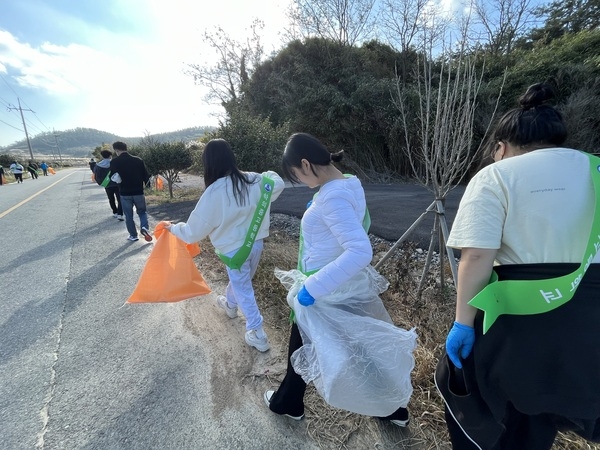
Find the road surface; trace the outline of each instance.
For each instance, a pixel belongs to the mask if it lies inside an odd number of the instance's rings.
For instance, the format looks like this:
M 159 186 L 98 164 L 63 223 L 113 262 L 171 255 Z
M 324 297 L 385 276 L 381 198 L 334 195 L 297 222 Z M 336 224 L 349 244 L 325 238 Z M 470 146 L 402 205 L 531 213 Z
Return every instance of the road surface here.
M 306 437 L 306 422 L 295 423 L 270 413 L 263 404 L 262 391 L 272 385 L 263 380 L 254 382 L 245 375 L 262 371 L 274 353 L 260 354 L 243 343 L 244 323 L 242 319 L 226 321 L 216 308 L 213 295 L 174 304 L 124 304 L 136 283 L 153 244 L 127 241 L 124 223 L 113 218 L 103 189 L 90 181 L 90 169 L 61 170 L 57 175 L 0 186 L 0 231 L 2 246 L 0 265 L 0 423 L 2 434 L 0 448 L 9 450 L 56 449 L 245 449 L 317 449 L 315 443 Z

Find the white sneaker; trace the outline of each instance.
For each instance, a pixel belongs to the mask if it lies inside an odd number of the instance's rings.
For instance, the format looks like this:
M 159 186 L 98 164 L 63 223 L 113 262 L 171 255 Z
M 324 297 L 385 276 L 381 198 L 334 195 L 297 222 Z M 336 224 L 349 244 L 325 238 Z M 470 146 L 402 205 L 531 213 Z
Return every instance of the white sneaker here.
M 113 218 L 118 218 L 118 214 L 114 213 L 113 216 Z
M 132 241 L 137 241 L 140 239 L 136 236 L 132 236 L 130 235 L 127 239 L 127 240 Z
M 118 219 L 120 221 L 124 221 L 124 219 L 123 215 L 114 215 L 114 217 Z
M 219 295 L 217 298 L 217 305 L 225 311 L 228 317 L 232 319 L 237 317 L 238 315 L 238 310 L 237 306 L 231 307 L 229 305 L 225 296 Z
M 265 352 L 270 349 L 270 345 L 265 334 L 264 338 L 259 338 L 256 333 L 256 330 L 250 330 L 245 333 L 245 340 L 247 344 L 255 348 L 261 352 Z

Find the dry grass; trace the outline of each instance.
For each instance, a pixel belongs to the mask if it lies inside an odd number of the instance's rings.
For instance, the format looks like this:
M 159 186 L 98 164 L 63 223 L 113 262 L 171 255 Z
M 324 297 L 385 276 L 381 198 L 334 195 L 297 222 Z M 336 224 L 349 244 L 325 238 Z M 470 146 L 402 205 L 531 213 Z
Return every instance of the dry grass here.
M 379 269 L 390 283 L 389 289 L 382 295 L 382 299 L 396 324 L 404 328 L 416 327 L 419 337 L 415 357 L 415 368 L 412 374 L 414 390 L 409 406 L 412 418 L 408 433 L 390 428 L 371 418 L 333 408 L 326 404 L 310 385 L 306 395 L 306 416 L 308 432 L 321 448 L 352 449 L 356 448 L 451 449 L 444 418 L 443 403 L 433 383 L 433 374 L 438 360 L 443 351 L 445 339 L 454 316 L 455 291 L 451 279 L 446 280 L 444 293 L 439 286 L 439 271 L 429 274 L 423 295 L 419 299 L 415 294 L 422 271 L 423 259 L 415 257 L 415 244 L 407 243 Z M 287 344 L 289 308 L 285 300 L 286 292 L 273 276 L 274 267 L 288 269 L 297 266 L 297 237 L 272 227 L 271 237 L 265 242 L 265 250 L 254 281 L 258 302 L 267 324 L 276 330 L 276 334 L 270 333 L 271 339 L 284 339 L 282 346 Z M 591 444 L 571 434 L 559 436 L 552 449 L 559 450 L 600 450 L 600 446 Z M 375 263 L 393 244 L 376 239 L 374 243 Z M 377 442 L 383 435 L 387 437 L 388 447 Z M 451 278 L 450 266 L 446 265 L 445 274 Z M 364 441 L 372 438 L 370 444 Z
M 404 328 L 416 327 L 419 338 L 415 354 L 415 367 L 412 373 L 414 392 L 408 407 L 411 413 L 411 424 L 406 431 L 378 420 L 330 407 L 321 398 L 312 386 L 308 387 L 305 398 L 306 410 L 305 420 L 309 436 L 323 449 L 398 449 L 445 450 L 451 448 L 444 419 L 443 404 L 433 382 L 433 375 L 437 361 L 442 353 L 446 336 L 454 316 L 455 293 L 449 266 L 444 269 L 447 279 L 445 291 L 440 290 L 439 270 L 433 271 L 428 276 L 423 294 L 419 299 L 415 294 L 422 271 L 423 259 L 415 257 L 416 249 L 413 243 L 406 243 L 379 270 L 390 281 L 390 287 L 381 297 L 395 324 Z M 288 269 L 295 268 L 297 263 L 298 241 L 297 232 L 287 230 L 275 223 L 271 228 L 271 235 L 265 242 L 265 249 L 253 283 L 258 303 L 268 329 L 270 342 L 283 350 L 279 359 L 273 363 L 284 368 L 289 332 L 289 307 L 286 301 L 286 291 L 273 275 L 274 268 Z M 210 281 L 226 284 L 227 280 L 226 270 L 214 252 L 208 239 L 200 243 L 203 251 L 197 262 L 200 269 L 206 276 L 210 272 Z M 560 434 L 552 450 L 600 450 L 600 445 L 593 445 L 571 434 Z M 373 237 L 375 264 L 393 244 Z M 283 378 L 283 371 L 269 373 L 268 379 L 276 386 Z M 186 194 L 188 199 L 198 199 L 199 193 L 192 191 Z M 150 197 L 151 204 L 156 201 Z

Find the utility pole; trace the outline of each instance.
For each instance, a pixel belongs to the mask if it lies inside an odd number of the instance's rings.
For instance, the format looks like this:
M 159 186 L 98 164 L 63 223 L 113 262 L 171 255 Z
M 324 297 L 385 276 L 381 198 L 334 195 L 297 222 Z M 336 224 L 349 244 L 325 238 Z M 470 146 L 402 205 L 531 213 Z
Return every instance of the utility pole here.
M 19 106 L 18 108 L 8 106 L 8 110 L 17 110 L 17 108 L 20 112 L 24 129 L 29 150 L 32 162 L 34 158 L 31 145 L 26 126 L 25 120 L 23 114 L 23 110 L 20 104 L 20 99 L 18 98 L 17 97 Z M 35 112 L 30 109 L 26 109 L 26 111 Z
M 58 152 L 60 163 L 62 167 L 62 159 L 59 144 L 57 139 L 57 135 L 54 129 L 53 130 L 53 134 L 55 139 L 56 145 Z

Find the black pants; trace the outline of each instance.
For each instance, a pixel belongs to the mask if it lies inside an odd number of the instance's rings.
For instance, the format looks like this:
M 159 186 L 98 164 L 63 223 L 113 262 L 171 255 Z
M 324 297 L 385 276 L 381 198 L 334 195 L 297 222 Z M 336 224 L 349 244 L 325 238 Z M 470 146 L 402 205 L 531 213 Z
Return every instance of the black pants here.
M 33 179 L 37 179 L 38 177 L 37 171 L 32 169 L 28 169 L 29 172 L 32 178 Z
M 292 366 L 290 358 L 293 353 L 303 345 L 300 333 L 296 324 L 294 323 L 291 328 L 288 352 L 288 362 L 286 375 L 278 390 L 271 396 L 270 409 L 274 412 L 280 414 L 288 414 L 292 416 L 300 416 L 304 414 L 304 406 L 303 399 L 305 392 L 307 386 L 302 377 L 295 372 Z
M 552 415 L 544 414 L 532 416 L 523 414 L 514 409 L 511 404 L 503 422 L 506 429 L 499 442 L 491 449 L 483 449 L 486 450 L 549 450 L 552 446 L 558 430 Z M 476 450 L 480 447 L 474 445 L 466 436 L 446 408 L 445 415 L 448 428 L 452 444 L 454 450 Z
M 21 182 L 21 183 L 23 182 L 22 173 L 14 173 L 15 179 L 18 181 L 16 182 Z
M 305 392 L 307 386 L 302 377 L 295 372 L 291 363 L 291 355 L 303 345 L 298 326 L 294 323 L 291 328 L 288 352 L 288 361 L 286 375 L 279 388 L 272 396 L 269 407 L 274 412 L 280 414 L 287 414 L 293 416 L 300 416 L 304 414 L 304 406 L 303 399 Z M 393 420 L 392 419 L 404 420 L 408 419 L 408 411 L 404 408 L 400 408 L 387 417 L 381 417 L 381 419 Z
M 119 190 L 118 186 L 110 187 L 104 188 L 109 201 L 110 206 L 114 214 L 123 215 L 123 210 L 121 204 Z

